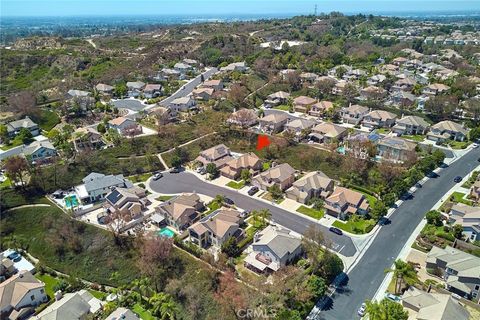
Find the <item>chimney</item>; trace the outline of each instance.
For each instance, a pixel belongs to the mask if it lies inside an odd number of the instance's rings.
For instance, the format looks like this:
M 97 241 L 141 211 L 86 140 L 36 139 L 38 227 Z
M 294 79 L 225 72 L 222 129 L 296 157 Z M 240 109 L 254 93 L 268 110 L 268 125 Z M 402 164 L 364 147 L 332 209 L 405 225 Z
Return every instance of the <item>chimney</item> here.
M 55 301 L 56 301 L 60 300 L 63 296 L 62 292 L 63 291 L 59 290 L 57 291 L 56 291 L 54 295 Z

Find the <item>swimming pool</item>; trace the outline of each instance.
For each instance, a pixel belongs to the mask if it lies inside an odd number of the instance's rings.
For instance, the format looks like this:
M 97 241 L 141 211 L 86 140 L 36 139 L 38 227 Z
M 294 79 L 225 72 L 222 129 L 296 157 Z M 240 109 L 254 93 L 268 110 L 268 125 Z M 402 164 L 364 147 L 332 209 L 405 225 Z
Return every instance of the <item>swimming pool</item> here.
M 64 198 L 65 206 L 67 209 L 70 208 L 78 206 L 79 203 L 77 198 L 76 195 L 69 195 Z
M 337 148 L 337 152 L 344 155 L 346 154 L 346 151 L 344 146 L 341 146 Z
M 170 238 L 174 237 L 175 233 L 170 229 L 166 227 L 162 228 L 158 233 L 161 237 L 162 236 Z

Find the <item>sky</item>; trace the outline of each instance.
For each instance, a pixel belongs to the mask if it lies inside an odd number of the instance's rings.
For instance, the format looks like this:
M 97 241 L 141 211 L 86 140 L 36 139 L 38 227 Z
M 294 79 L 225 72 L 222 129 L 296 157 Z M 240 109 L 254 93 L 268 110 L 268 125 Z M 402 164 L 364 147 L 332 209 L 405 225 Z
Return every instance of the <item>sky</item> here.
M 244 14 L 281 14 L 285 15 L 312 14 L 316 3 L 318 12 L 325 12 L 338 11 L 346 13 L 425 12 L 452 12 L 465 11 L 475 13 L 480 13 L 480 0 L 355 0 L 228 0 L 97 0 L 0 0 L 0 16 L 6 17 L 11 16 L 92 16 L 137 15 L 207 15 Z

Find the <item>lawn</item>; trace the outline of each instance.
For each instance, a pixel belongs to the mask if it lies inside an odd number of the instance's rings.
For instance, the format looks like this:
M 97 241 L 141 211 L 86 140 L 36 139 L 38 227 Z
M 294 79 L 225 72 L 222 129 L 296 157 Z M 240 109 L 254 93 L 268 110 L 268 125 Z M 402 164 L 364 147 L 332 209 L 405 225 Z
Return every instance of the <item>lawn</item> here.
M 324 211 L 323 209 L 319 210 L 313 209 L 315 208 L 310 208 L 302 205 L 301 207 L 296 210 L 298 212 L 306 215 L 316 219 L 321 219 L 324 215 Z
M 7 189 L 2 191 L 0 198 L 0 209 L 5 210 L 11 208 L 29 204 L 51 204 L 51 202 L 45 197 L 34 192 L 28 192 L 30 191 L 23 192 L 13 189 Z
M 104 300 L 108 295 L 108 293 L 91 289 L 88 289 L 89 292 L 96 298 L 100 300 Z
M 275 107 L 272 109 L 287 111 L 291 110 L 289 109 L 291 108 L 287 105 L 280 105 Z
M 44 109 L 40 112 L 39 116 L 36 116 L 31 119 L 38 124 L 41 129 L 45 131 L 49 131 L 59 123 L 60 123 L 60 118 L 56 112 Z
M 405 139 L 412 140 L 418 142 L 423 142 L 425 140 L 425 136 L 423 135 L 402 135 L 401 137 Z
M 270 192 L 266 192 L 265 195 L 262 196 L 263 199 L 274 202 L 277 204 L 283 203 L 284 199 L 283 197 L 279 199 L 274 199 L 271 194 Z
M 135 313 L 143 320 L 154 320 L 157 319 L 153 316 L 151 314 L 148 310 L 146 310 L 138 303 L 137 303 L 133 306 L 132 311 Z
M 35 276 L 37 279 L 45 283 L 45 291 L 47 295 L 51 298 L 54 298 L 54 294 L 55 292 L 53 288 L 57 285 L 56 284 L 60 282 L 60 280 L 46 273 L 41 275 L 38 272 Z
M 160 196 L 156 198 L 156 200 L 164 202 L 169 200 L 175 196 L 169 195 L 162 195 L 164 196 Z
M 140 174 L 127 177 L 132 183 L 144 182 L 148 180 L 152 175 L 152 173 L 142 173 L 144 174 Z
M 243 188 L 245 186 L 245 182 L 246 181 L 242 180 L 238 182 L 234 181 L 231 181 L 227 183 L 227 186 L 234 189 L 238 189 L 236 190 Z
M 452 140 L 447 142 L 447 144 L 453 149 L 460 150 L 458 149 L 463 149 L 467 148 L 470 143 L 469 141 L 465 141 L 461 142 L 462 141 L 456 141 Z
M 453 197 L 453 201 L 457 203 L 462 203 L 471 206 L 473 205 L 473 202 L 465 199 L 466 194 L 459 192 L 453 192 L 449 199 L 452 199 Z
M 480 172 L 480 171 L 474 171 L 470 177 L 462 186 L 464 188 L 470 189 L 475 182 Z
M 7 178 L 2 182 L 0 184 L 0 190 L 2 190 L 8 188 L 12 186 L 12 183 L 10 179 L 8 178 Z
M 221 203 L 218 202 L 214 200 L 207 204 L 207 206 L 208 210 L 203 213 L 204 216 L 206 216 L 211 213 L 218 209 L 222 206 Z
M 350 220 L 346 222 L 336 221 L 333 224 L 333 226 L 348 232 L 355 234 L 364 234 L 369 232 L 372 230 L 376 223 L 376 221 L 372 219 L 364 220 L 366 219 L 360 219 L 356 220 Z
M 381 134 L 386 134 L 390 132 L 391 130 L 387 128 L 377 128 L 379 129 L 375 129 L 376 133 Z

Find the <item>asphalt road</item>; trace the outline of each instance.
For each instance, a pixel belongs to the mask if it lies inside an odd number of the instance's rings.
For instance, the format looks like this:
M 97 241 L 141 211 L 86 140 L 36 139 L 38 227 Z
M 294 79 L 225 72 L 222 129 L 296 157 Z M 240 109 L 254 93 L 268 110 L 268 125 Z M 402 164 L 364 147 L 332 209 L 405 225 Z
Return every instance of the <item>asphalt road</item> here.
M 464 177 L 478 165 L 477 160 L 480 156 L 480 149 L 474 149 L 450 165 L 451 166 L 441 171 L 438 177 L 430 179 L 418 190 L 414 193 L 413 198 L 404 202 L 391 217 L 392 223 L 381 228 L 378 234 L 359 262 L 349 273 L 346 285 L 335 293 L 331 300 L 327 310 L 322 311 L 316 319 L 349 320 L 358 318 L 357 311 L 364 300 L 373 298 L 385 275 L 384 270 L 391 266 L 411 234 L 424 217 L 425 213 L 431 209 L 440 199 L 448 196 L 447 192 L 454 186 L 453 178 L 458 175 Z
M 270 210 L 273 221 L 294 231 L 303 234 L 308 227 L 315 222 L 259 200 L 235 191 L 208 183 L 201 180 L 191 173 L 183 172 L 176 174 L 171 174 L 166 172 L 162 178 L 156 181 L 151 180 L 150 187 L 155 191 L 161 193 L 170 194 L 186 192 L 197 192 L 209 196 L 214 197 L 219 194 L 222 194 L 233 200 L 238 207 L 248 210 L 256 210 L 266 208 Z M 349 237 L 336 235 L 323 226 L 319 224 L 317 225 L 324 231 L 325 237 L 331 241 L 333 249 L 343 255 L 348 257 L 352 256 L 356 253 L 356 249 L 352 241 Z
M 201 79 L 201 75 L 198 75 L 198 76 L 188 83 L 184 85 L 184 89 L 179 90 L 167 98 L 161 101 L 160 104 L 164 106 L 169 106 L 172 101 L 178 98 L 186 96 L 190 94 L 196 87 L 202 83 Z M 202 73 L 204 77 L 204 81 L 205 80 L 209 79 L 212 75 L 218 72 L 218 68 L 213 67 L 212 68 Z

